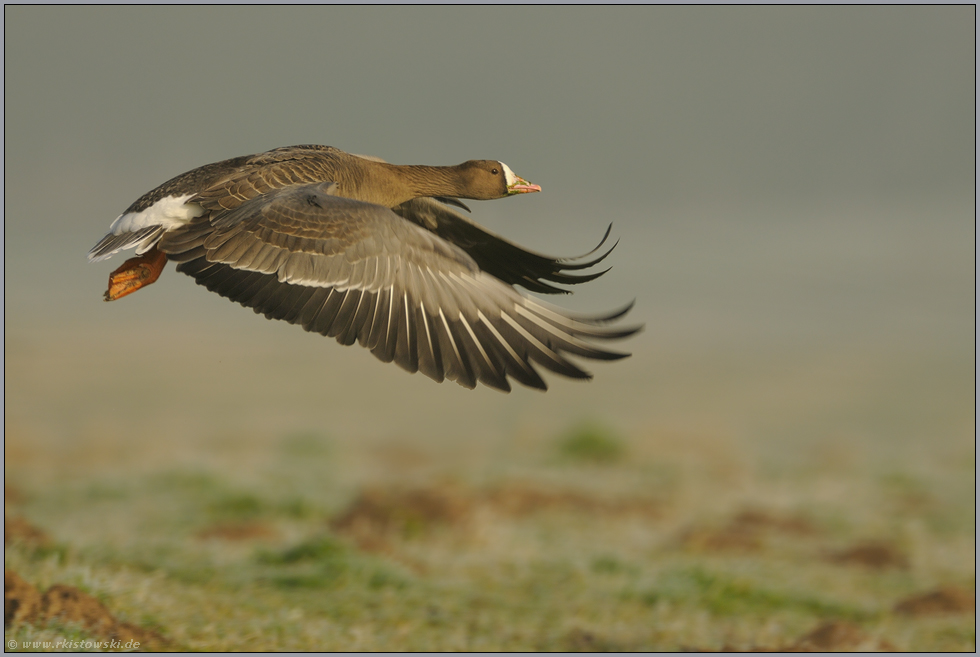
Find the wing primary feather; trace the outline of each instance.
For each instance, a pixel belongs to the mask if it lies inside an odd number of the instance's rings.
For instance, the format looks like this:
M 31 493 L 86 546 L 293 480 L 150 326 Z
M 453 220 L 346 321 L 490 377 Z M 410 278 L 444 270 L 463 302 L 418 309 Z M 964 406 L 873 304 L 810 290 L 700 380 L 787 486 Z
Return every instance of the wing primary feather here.
M 393 334 L 392 328 L 393 322 L 397 323 L 396 311 L 395 310 L 396 302 L 394 294 L 394 286 L 393 284 L 388 287 L 387 304 L 387 318 L 383 334 L 383 339 L 379 339 L 378 343 L 372 351 L 377 357 L 385 362 L 391 362 L 395 357 L 395 353 L 397 344 L 397 326 Z
M 430 329 L 426 320 L 426 313 L 424 301 L 420 301 L 418 310 L 420 313 L 419 317 L 420 317 L 426 340 L 425 344 L 426 344 L 428 351 L 434 358 L 437 350 L 434 348 Z M 418 332 L 421 336 L 421 331 Z
M 460 351 L 454 333 L 449 324 L 441 307 L 438 313 L 445 331 L 445 337 L 451 347 L 454 359 L 446 369 L 456 375 L 453 380 L 471 389 L 475 387 L 475 378 L 471 367 Z M 449 352 L 442 351 L 448 355 Z
M 274 303 L 269 303 L 264 313 L 267 318 L 285 321 L 292 323 L 298 312 L 316 289 L 298 285 L 293 285 L 286 283 L 279 287 Z
M 382 305 L 386 295 L 387 288 L 382 288 L 376 292 L 375 307 L 372 316 L 372 323 L 366 337 L 365 342 L 361 344 L 369 350 L 374 350 L 377 346 L 381 338 L 381 328 L 384 323 L 384 319 L 387 315 L 387 311 Z
M 507 368 L 507 372 L 527 386 L 539 389 L 546 390 L 547 386 L 527 360 L 527 356 L 518 354 L 506 338 L 500 333 L 483 313 L 479 310 L 478 315 L 479 324 L 494 338 L 487 343 L 500 347 L 512 366 Z
M 558 326 L 564 327 L 568 332 L 577 335 L 586 335 L 594 338 L 605 339 L 614 339 L 629 336 L 639 331 L 641 327 L 630 327 L 618 330 L 613 330 L 599 327 L 609 321 L 606 317 L 590 318 L 575 318 L 555 312 L 539 302 L 525 301 L 525 305 L 515 305 L 517 312 L 522 315 L 528 315 L 535 314 Z M 614 318 L 621 316 L 625 311 L 615 313 Z
M 272 277 L 258 272 L 244 272 L 239 280 L 225 289 L 223 296 L 235 301 L 245 306 L 249 306 L 251 298 L 264 286 L 273 284 Z
M 441 382 L 445 378 L 438 346 L 438 341 L 433 339 L 428 321 L 428 314 L 425 309 L 424 302 L 420 302 L 419 307 L 415 308 L 416 326 L 421 324 L 422 330 L 415 331 L 422 337 L 424 331 L 425 342 L 419 339 L 419 371 L 436 381 Z
M 331 337 L 335 337 L 337 333 L 336 329 L 341 324 L 340 319 L 341 310 L 349 299 L 351 290 L 337 290 L 337 294 L 330 299 L 330 303 L 325 305 L 324 309 L 318 317 L 318 332 L 325 336 Z
M 264 277 L 264 283 L 256 288 L 251 298 L 247 303 L 241 301 L 239 302 L 250 307 L 257 313 L 263 312 L 259 308 L 263 307 L 270 297 L 275 294 L 280 285 L 281 285 L 274 275 L 268 275 Z
M 308 331 L 326 335 L 332 322 L 337 309 L 340 305 L 343 299 L 343 292 L 332 287 L 330 293 L 317 310 L 315 315 L 310 319 Z
M 339 343 L 346 345 L 353 344 L 353 339 L 347 342 L 349 333 L 358 307 L 359 307 L 362 294 L 361 290 L 352 288 L 347 291 L 344 302 L 339 310 L 331 333 L 331 337 L 336 337 Z
M 235 275 L 236 270 L 230 267 L 218 264 L 217 266 L 201 270 L 197 278 L 208 290 L 220 293 L 219 290 L 224 282 Z
M 407 292 L 403 292 L 399 304 L 398 314 L 396 319 L 395 352 L 394 361 L 405 370 L 413 373 L 418 371 L 418 354 L 416 338 L 416 332 L 412 332 L 412 320 L 409 307 Z
M 321 309 L 327 297 L 333 293 L 333 288 L 317 288 L 314 293 L 310 296 L 306 303 L 300 310 L 295 319 L 295 323 L 299 324 L 307 331 L 311 331 L 313 322 Z
M 630 355 L 628 354 L 601 350 L 579 339 L 570 333 L 562 331 L 553 325 L 537 317 L 533 313 L 523 312 L 519 316 L 532 324 L 539 330 L 551 337 L 547 338 L 548 343 L 554 342 L 557 349 L 563 351 L 590 358 L 602 360 L 617 360 Z M 534 330 L 525 323 L 523 327 L 530 332 Z M 517 311 L 523 310 L 518 306 Z
M 505 313 L 502 313 L 501 318 L 508 325 L 535 350 L 535 354 L 541 357 L 534 359 L 552 371 L 574 378 L 592 378 L 590 374 L 573 365 L 559 354 L 543 343 L 527 331 L 515 320 Z
M 362 298 L 352 324 L 354 332 L 354 338 L 361 346 L 365 346 L 372 330 L 374 322 L 374 316 L 377 306 L 377 298 L 380 294 L 376 291 L 362 290 Z
M 486 364 L 486 368 L 480 366 L 480 372 L 486 375 L 479 378 L 483 383 L 502 390 L 509 391 L 510 386 L 506 379 L 506 375 L 502 372 L 490 357 L 478 338 L 464 315 L 460 314 L 459 319 L 465 329 L 482 357 L 482 362 Z
M 342 332 L 338 334 L 337 341 L 346 346 L 352 345 L 357 341 L 359 330 L 363 327 L 364 317 L 365 313 L 361 309 L 369 306 L 364 301 L 368 294 L 367 291 L 356 289 L 357 299 L 355 306 L 350 314 L 350 318 Z
M 385 344 L 392 344 L 392 325 L 395 318 L 394 314 L 395 310 L 394 289 L 394 285 L 389 286 L 389 294 L 388 315 L 385 336 Z

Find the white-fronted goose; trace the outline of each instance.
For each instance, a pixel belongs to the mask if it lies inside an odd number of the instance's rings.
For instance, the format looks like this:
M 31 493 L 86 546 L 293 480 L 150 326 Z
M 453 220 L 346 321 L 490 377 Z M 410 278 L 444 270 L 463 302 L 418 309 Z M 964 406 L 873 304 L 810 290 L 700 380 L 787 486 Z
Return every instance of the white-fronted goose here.
M 533 388 L 548 388 L 531 363 L 576 379 L 592 376 L 564 358 L 566 354 L 611 361 L 628 355 L 598 348 L 587 339 L 616 339 L 634 334 L 640 327 L 615 330 L 602 326 L 624 315 L 631 306 L 607 315 L 581 317 L 519 294 L 513 284 L 541 293 L 566 292 L 552 285 L 587 282 L 605 273 L 569 274 L 596 264 L 612 249 L 588 261 L 581 258 L 557 259 L 529 252 L 479 227 L 447 205 L 465 206 L 456 199 L 493 199 L 540 190 L 497 161 L 479 160 L 448 167 L 400 166 L 326 146 L 308 145 L 282 148 L 207 165 L 182 174 L 142 196 L 114 221 L 108 234 L 89 252 L 90 261 L 99 261 L 133 246 L 138 254 L 112 273 L 105 299 L 116 300 L 155 281 L 169 258 L 201 285 L 272 319 L 281 319 L 349 345 L 357 341 L 382 360 L 440 381 L 447 378 L 471 389 L 479 382 L 509 392 L 509 377 Z

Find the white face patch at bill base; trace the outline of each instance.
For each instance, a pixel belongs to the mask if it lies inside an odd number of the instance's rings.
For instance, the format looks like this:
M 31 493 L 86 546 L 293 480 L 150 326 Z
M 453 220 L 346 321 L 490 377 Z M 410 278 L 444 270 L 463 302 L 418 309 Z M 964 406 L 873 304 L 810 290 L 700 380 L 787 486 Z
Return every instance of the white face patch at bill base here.
M 203 214 L 204 210 L 200 205 L 186 203 L 194 194 L 164 197 L 149 207 L 139 212 L 123 213 L 111 224 L 109 232 L 115 235 L 120 235 L 137 231 L 150 226 L 161 226 L 166 230 L 180 226 Z
M 506 187 L 509 188 L 518 182 L 518 178 L 509 167 L 509 166 L 502 162 L 500 162 L 505 174 L 506 183 Z

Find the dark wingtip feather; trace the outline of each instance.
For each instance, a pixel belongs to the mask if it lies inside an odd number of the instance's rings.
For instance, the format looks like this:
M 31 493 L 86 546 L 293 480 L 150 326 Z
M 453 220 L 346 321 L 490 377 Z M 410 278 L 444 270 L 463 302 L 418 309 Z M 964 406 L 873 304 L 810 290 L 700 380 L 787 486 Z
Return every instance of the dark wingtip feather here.
M 597 279 L 609 271 L 611 267 L 605 269 L 601 271 L 588 274 L 572 274 L 567 272 L 587 269 L 598 264 L 608 257 L 618 245 L 619 239 L 599 256 L 583 262 L 577 262 L 592 255 L 605 244 L 610 234 L 612 224 L 610 224 L 598 245 L 587 253 L 569 258 L 549 258 L 545 256 L 535 256 L 542 261 L 519 280 L 511 280 L 510 283 L 519 283 L 530 291 L 551 294 L 566 294 L 570 291 L 548 284 L 553 283 L 568 285 L 582 284 Z
M 605 322 L 610 322 L 626 315 L 635 305 L 636 300 L 635 298 L 622 307 L 622 308 L 602 317 L 600 321 Z
M 609 361 L 614 361 L 623 359 L 631 356 L 631 353 L 611 351 L 597 351 L 596 353 L 591 355 L 590 357 L 596 360 Z
M 598 244 L 590 251 L 582 255 L 571 259 L 580 259 L 588 256 L 594 253 L 599 250 L 609 237 L 613 225 L 612 221 L 608 226 L 603 236 Z M 619 240 L 618 239 L 616 243 L 617 245 Z M 615 245 L 611 248 L 615 248 Z
M 579 284 L 595 280 L 611 270 L 612 266 L 600 271 L 589 274 L 566 274 L 558 271 L 548 279 L 554 282 L 568 284 Z
M 559 268 L 565 270 L 577 270 L 589 268 L 601 262 L 612 253 L 619 243 L 618 239 L 613 245 L 601 255 L 587 262 L 575 263 L 574 261 L 587 257 L 596 251 L 600 247 L 597 247 L 588 253 L 575 257 L 563 259 L 556 259 L 555 261 Z M 603 237 L 603 242 L 606 240 Z

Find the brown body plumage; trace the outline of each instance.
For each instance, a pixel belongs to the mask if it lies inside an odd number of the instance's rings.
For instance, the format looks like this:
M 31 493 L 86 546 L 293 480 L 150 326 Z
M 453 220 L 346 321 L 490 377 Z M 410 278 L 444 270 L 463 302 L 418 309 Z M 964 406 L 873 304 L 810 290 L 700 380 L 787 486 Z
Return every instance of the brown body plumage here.
M 391 208 L 418 197 L 443 197 L 487 200 L 508 196 L 504 171 L 498 162 L 485 160 L 469 161 L 459 165 L 444 167 L 390 164 L 377 159 L 350 154 L 331 146 L 305 145 L 279 148 L 263 153 L 229 159 L 197 168 L 174 178 L 137 199 L 125 212 L 140 212 L 165 197 L 185 194 L 189 189 L 197 192 L 197 203 L 209 209 L 232 209 L 248 199 L 286 186 L 329 181 L 337 185 L 335 195 Z

